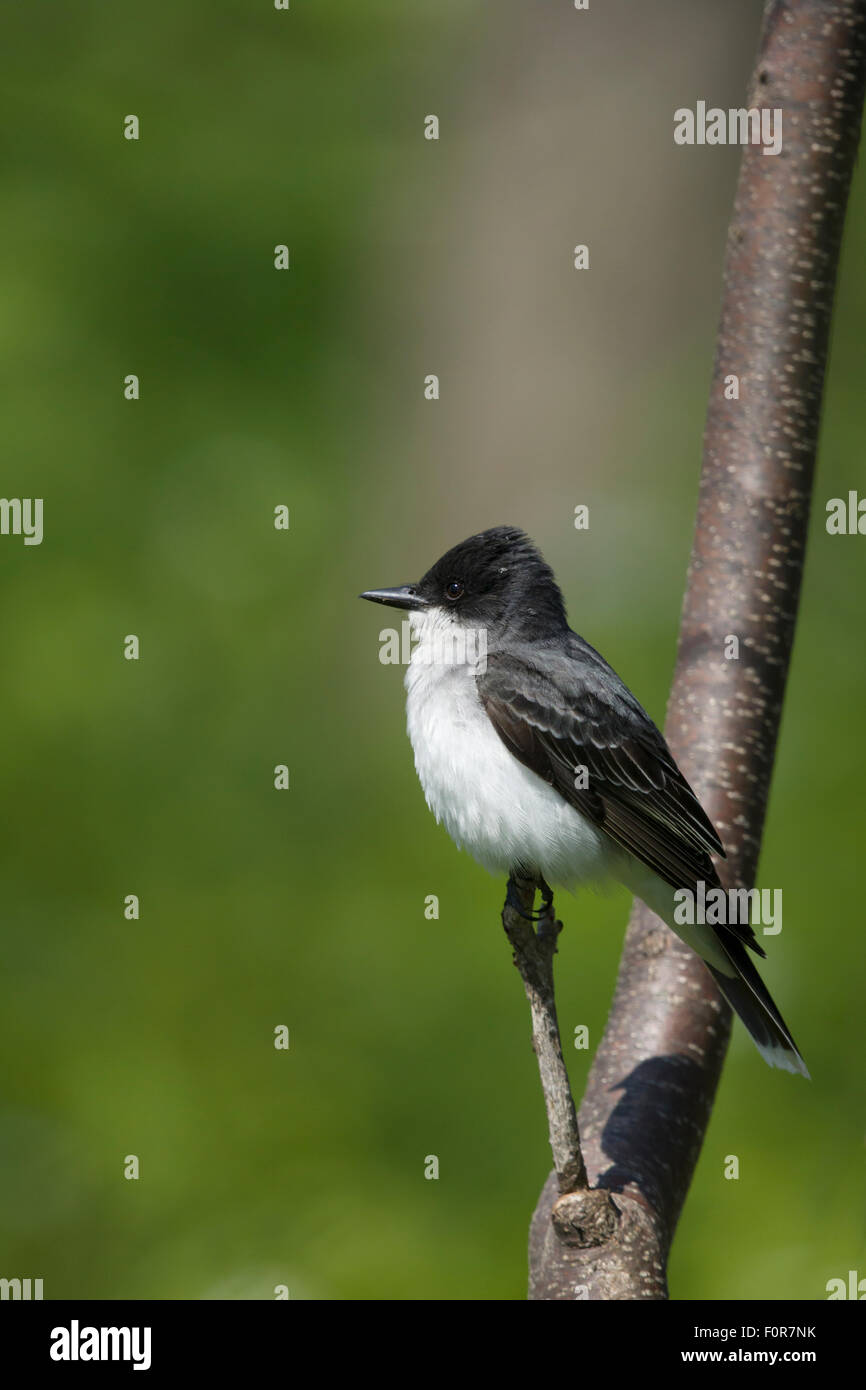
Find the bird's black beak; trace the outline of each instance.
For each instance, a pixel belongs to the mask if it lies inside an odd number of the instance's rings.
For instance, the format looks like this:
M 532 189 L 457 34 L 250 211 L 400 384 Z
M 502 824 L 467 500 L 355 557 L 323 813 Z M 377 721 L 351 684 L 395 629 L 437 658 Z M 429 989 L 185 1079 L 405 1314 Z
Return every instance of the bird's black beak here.
M 428 601 L 419 595 L 415 585 L 405 585 L 395 588 L 366 591 L 358 597 L 374 602 L 407 610 L 418 610 L 428 607 Z

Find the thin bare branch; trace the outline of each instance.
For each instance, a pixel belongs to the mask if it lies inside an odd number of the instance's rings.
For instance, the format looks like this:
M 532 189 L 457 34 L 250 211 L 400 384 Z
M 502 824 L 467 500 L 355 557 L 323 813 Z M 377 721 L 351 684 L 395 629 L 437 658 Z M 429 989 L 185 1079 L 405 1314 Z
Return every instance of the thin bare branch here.
M 542 913 L 536 930 L 527 915 L 533 910 L 535 888 L 532 883 L 512 878 L 502 914 L 503 925 L 514 952 L 514 962 L 521 975 L 531 1011 L 533 1048 L 536 1053 L 548 1120 L 558 1198 L 552 1216 L 562 1237 L 574 1246 L 597 1246 L 610 1238 L 619 1214 L 608 1192 L 590 1189 L 581 1149 L 577 1116 L 563 1056 L 555 1003 L 553 962 L 562 925 L 550 910 Z

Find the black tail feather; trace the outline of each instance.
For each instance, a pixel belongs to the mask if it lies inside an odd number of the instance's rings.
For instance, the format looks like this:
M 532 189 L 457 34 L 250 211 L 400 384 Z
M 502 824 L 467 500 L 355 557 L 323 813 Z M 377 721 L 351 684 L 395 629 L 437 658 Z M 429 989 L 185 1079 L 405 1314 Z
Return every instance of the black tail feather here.
M 771 1065 L 809 1077 L 809 1073 L 790 1032 L 745 948 L 726 933 L 724 937 L 719 932 L 716 937 L 737 974 L 731 977 L 712 965 L 707 964 L 722 993 L 742 1021 L 765 1060 Z

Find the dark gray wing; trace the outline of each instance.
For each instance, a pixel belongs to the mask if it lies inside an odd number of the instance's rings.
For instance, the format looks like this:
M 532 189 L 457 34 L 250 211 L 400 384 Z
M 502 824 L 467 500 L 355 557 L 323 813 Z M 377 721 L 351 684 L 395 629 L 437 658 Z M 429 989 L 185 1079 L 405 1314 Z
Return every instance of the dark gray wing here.
M 596 651 L 573 633 L 568 652 L 550 647 L 524 647 L 516 652 L 488 654 L 486 671 L 475 678 L 483 706 L 501 740 L 520 761 L 557 790 L 568 803 L 676 889 L 694 889 L 701 879 L 709 887 L 720 883 L 709 854 L 725 855 L 718 834 L 677 766 L 662 735 L 627 687 Z M 729 928 L 747 944 L 760 951 L 749 926 Z M 581 786 L 579 769 L 586 769 L 586 786 Z

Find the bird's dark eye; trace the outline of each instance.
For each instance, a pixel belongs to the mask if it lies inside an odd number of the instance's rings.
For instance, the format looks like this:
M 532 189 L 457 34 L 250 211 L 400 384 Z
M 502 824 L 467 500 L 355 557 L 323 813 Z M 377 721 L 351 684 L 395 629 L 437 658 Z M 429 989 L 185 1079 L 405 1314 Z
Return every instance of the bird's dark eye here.
M 456 580 L 451 582 L 446 586 L 445 593 L 446 598 L 451 602 L 455 602 L 464 594 L 464 586 L 462 582 Z

